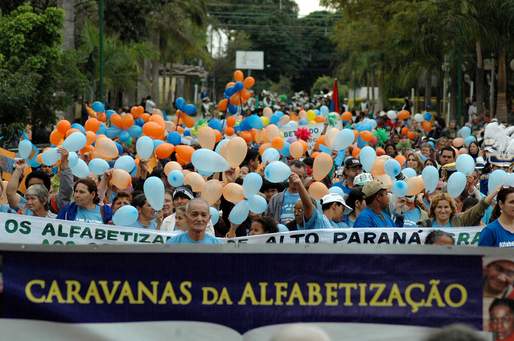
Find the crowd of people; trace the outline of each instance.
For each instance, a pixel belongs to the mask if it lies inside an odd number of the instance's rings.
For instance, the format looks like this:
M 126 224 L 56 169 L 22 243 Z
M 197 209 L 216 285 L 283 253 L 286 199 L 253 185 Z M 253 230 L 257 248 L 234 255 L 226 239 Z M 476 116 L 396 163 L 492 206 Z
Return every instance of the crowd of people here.
M 58 157 L 50 162 L 43 152 L 38 168 L 29 162 L 34 155 L 18 158 L 7 185 L 0 188 L 6 195 L 7 202 L 0 206 L 0 212 L 103 224 L 181 232 L 170 239 L 168 243 L 220 243 L 218 237 L 236 237 L 298 230 L 340 228 L 426 227 L 433 230 L 426 242 L 445 245 L 453 243 L 453 236 L 437 229 L 470 226 L 485 226 L 480 237 L 480 246 L 514 246 L 514 197 L 512 141 L 510 135 L 514 129 L 493 121 L 479 131 L 471 123 L 458 130 L 452 121 L 447 127 L 437 114 L 414 115 L 408 111 L 371 113 L 366 110 L 337 114 L 318 108 L 312 117 L 297 102 L 295 109 L 279 108 L 285 112 L 268 108 L 215 120 L 216 124 L 201 119 L 190 125 L 181 112 L 172 121 L 152 106 L 152 113 L 138 113 L 134 108 L 120 116 L 132 122 L 128 128 L 142 120 L 142 135 L 151 135 L 156 142 L 152 157 L 142 158 L 138 149 L 140 136 L 104 136 L 105 132 L 88 124 L 75 123 L 63 131 L 62 124 L 54 131 L 62 135 L 58 146 L 54 135 L 51 139 Z M 222 147 L 237 136 L 243 137 L 246 145 L 242 161 L 221 171 L 208 172 L 195 166 L 194 157 L 179 154 L 179 147 L 183 145 L 195 152 L 206 147 L 202 140 L 201 127 L 209 127 L 214 142 L 208 149 L 228 158 Z M 274 125 L 273 132 L 293 121 L 298 131 L 312 123 L 324 123 L 323 134 L 314 140 L 305 132 L 291 139 L 280 135 L 266 136 L 267 127 Z M 459 172 L 458 157 L 469 154 L 473 161 L 473 169 L 466 172 L 464 188 L 455 195 L 452 175 Z M 157 209 L 145 184 L 149 177 L 160 179 L 165 188 L 162 205 Z M 355 133 L 355 139 L 342 150 L 330 145 L 338 131 L 350 129 Z M 89 143 L 72 152 L 63 142 L 71 133 L 85 134 Z M 104 128 L 118 127 L 118 123 L 104 113 L 89 109 L 89 120 L 101 121 Z M 410 178 L 420 178 L 425 169 L 430 166 L 437 169 L 436 187 L 432 190 L 423 180 L 416 182 Z M 289 171 L 283 180 L 266 174 L 273 161 L 287 164 Z M 115 143 L 118 155 L 107 157 L 99 152 L 100 139 Z M 249 195 L 244 180 L 250 174 L 257 174 L 261 185 Z M 135 162 L 134 168 L 117 174 L 117 161 L 126 156 Z M 318 157 L 327 153 L 333 161 L 320 179 Z M 137 212 L 137 218 L 128 224 L 118 211 L 129 205 Z M 147 123 L 163 124 L 163 133 L 160 139 L 144 127 Z M 189 181 L 170 181 L 170 173 L 178 171 L 185 177 L 193 173 L 199 176 Z M 393 175 L 383 169 L 386 160 L 397 160 L 401 168 Z M 160 144 L 169 145 L 171 133 L 180 138 L 172 144 L 170 153 L 158 152 Z M 243 127 L 252 116 L 262 119 L 262 126 L 256 129 Z M 99 173 L 92 168 L 93 160 L 104 158 L 108 166 Z M 361 152 L 371 146 L 376 154 L 371 167 Z M 497 170 L 502 170 L 502 180 L 495 179 L 496 186 L 491 187 L 490 176 Z M 85 175 L 77 171 L 78 159 L 89 165 Z M 126 172 L 131 174 L 126 186 L 119 186 L 120 180 Z M 293 142 L 301 142 L 302 151 L 293 153 Z M 270 159 L 268 149 L 274 149 L 278 156 Z M 216 190 L 204 186 L 210 181 L 217 186 Z M 408 191 L 398 189 L 401 184 L 408 184 Z

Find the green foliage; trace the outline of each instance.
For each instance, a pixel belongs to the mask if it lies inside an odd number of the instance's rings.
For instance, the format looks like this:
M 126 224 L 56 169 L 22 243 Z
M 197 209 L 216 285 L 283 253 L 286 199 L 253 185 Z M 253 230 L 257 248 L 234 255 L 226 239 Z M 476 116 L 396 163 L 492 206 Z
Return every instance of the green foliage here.
M 328 76 L 320 76 L 314 83 L 311 89 L 311 94 L 319 94 L 320 92 L 321 91 L 326 89 L 331 90 L 333 86 L 334 80 L 332 77 Z

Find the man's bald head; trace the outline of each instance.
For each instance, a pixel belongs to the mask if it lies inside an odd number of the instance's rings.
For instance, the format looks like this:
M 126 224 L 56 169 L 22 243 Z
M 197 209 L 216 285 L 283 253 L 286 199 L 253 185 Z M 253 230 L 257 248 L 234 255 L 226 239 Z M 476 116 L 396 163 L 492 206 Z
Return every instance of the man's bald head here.
M 198 208 L 202 207 L 205 208 L 208 213 L 209 211 L 209 205 L 204 199 L 198 198 L 197 198 L 190 200 L 186 205 L 186 214 L 191 211 L 194 206 L 194 208 Z

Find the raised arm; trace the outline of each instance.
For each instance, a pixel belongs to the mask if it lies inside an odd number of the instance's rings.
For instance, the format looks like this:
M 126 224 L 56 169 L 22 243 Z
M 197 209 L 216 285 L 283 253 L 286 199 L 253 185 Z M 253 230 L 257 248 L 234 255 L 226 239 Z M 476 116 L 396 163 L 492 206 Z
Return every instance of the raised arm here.
M 70 202 L 73 192 L 73 175 L 70 168 L 69 169 L 68 158 L 69 154 L 67 150 L 60 146 L 58 150 L 61 155 L 60 174 L 60 181 L 59 190 L 56 198 L 58 209 L 60 210 Z
M 17 192 L 18 190 L 20 179 L 23 177 L 24 171 L 27 166 L 25 160 L 18 160 L 15 165 L 15 169 L 12 174 L 10 179 L 8 182 L 6 190 L 6 194 L 8 201 L 10 207 L 14 209 L 19 208 L 19 196 Z
M 307 220 L 311 218 L 316 208 L 315 207 L 308 192 L 303 184 L 302 180 L 301 179 L 296 173 L 292 173 L 290 177 L 293 183 L 298 191 L 300 198 L 301 199 L 304 211 L 304 216 Z

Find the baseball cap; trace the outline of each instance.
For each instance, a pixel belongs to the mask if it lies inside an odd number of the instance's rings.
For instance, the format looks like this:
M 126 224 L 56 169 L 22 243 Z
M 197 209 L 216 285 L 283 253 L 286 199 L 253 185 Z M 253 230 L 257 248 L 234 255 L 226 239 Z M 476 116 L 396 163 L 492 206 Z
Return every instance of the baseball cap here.
M 485 166 L 485 161 L 483 157 L 480 156 L 476 158 L 476 162 L 475 169 L 478 169 L 479 170 L 484 168 Z
M 355 167 L 357 166 L 362 167 L 362 165 L 358 159 L 351 157 L 350 157 L 346 159 L 344 163 L 344 167 Z
M 366 183 L 372 181 L 373 181 L 373 176 L 369 173 L 361 173 L 354 178 L 353 184 L 356 186 L 362 186 Z
M 194 199 L 194 196 L 191 190 L 188 188 L 184 186 L 181 186 L 176 188 L 172 195 L 172 198 L 175 199 L 176 197 L 176 196 L 180 195 L 190 200 Z
M 386 190 L 388 189 L 386 185 L 379 181 L 374 180 L 364 184 L 362 191 L 363 195 L 364 193 L 365 198 L 369 198 L 377 193 L 381 190 Z
M 344 213 L 345 215 L 349 214 L 352 210 L 352 208 L 347 205 L 344 199 L 340 194 L 334 193 L 330 193 L 322 197 L 321 201 L 322 205 L 323 205 L 335 202 L 342 204 L 344 207 Z

